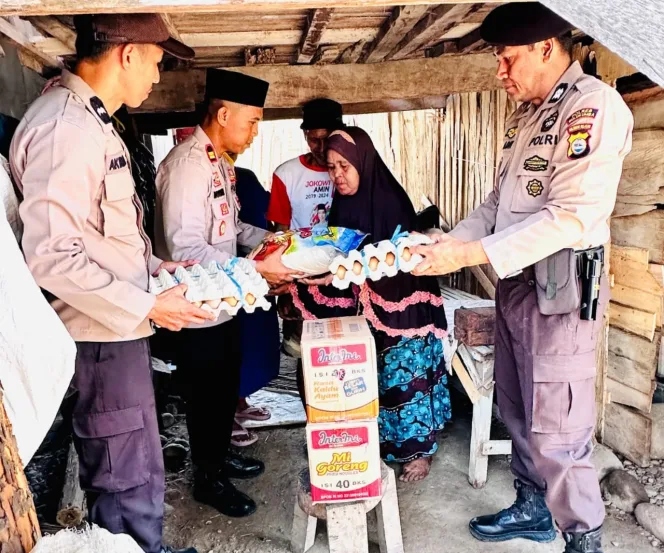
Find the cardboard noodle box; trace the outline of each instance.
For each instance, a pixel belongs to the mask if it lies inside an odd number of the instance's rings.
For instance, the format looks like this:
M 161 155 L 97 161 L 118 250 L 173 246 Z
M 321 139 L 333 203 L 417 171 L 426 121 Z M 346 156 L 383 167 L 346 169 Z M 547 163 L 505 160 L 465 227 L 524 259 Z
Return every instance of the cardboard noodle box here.
M 375 344 L 365 317 L 343 317 L 337 318 L 304 321 L 303 333 L 301 341 L 308 423 L 321 423 L 339 421 L 371 419 L 378 417 L 378 388 Z
M 312 499 L 313 503 L 347 502 L 381 497 L 382 491 L 378 428 L 376 419 L 371 421 L 356 421 L 344 423 L 308 424 L 306 429 L 308 449 Z

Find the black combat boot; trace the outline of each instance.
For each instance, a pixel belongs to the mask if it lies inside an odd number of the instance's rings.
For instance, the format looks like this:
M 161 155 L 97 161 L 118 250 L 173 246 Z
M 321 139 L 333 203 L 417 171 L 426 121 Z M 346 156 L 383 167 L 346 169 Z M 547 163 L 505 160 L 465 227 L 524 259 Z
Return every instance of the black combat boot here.
M 566 545 L 564 553 L 603 553 L 601 541 L 602 527 L 600 527 L 592 531 L 583 533 L 563 533 L 563 537 L 565 541 Z
M 194 497 L 196 501 L 212 506 L 224 515 L 239 518 L 248 516 L 252 514 L 256 511 L 256 504 L 250 497 L 235 488 L 235 487 L 221 471 L 207 471 L 200 469 L 196 469 L 194 477 Z
M 518 538 L 527 539 L 542 543 L 550 542 L 555 539 L 556 533 L 551 514 L 546 505 L 544 493 L 537 490 L 533 487 L 524 483 L 519 480 L 515 480 L 515 487 L 517 491 L 517 497 L 514 504 L 496 514 L 483 516 L 475 518 L 469 524 L 470 533 L 477 539 L 481 541 L 505 541 Z
M 264 463 L 259 460 L 247 457 L 245 457 L 235 453 L 229 452 L 224 462 L 224 473 L 227 478 L 238 479 L 250 479 L 261 475 L 265 469 Z

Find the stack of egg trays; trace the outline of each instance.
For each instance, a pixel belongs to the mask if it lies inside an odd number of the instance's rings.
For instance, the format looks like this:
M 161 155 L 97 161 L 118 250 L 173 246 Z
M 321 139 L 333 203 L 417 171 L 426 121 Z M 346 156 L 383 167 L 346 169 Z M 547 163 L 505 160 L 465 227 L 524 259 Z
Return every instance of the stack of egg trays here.
M 384 240 L 376 244 L 368 244 L 361 250 L 353 250 L 346 256 L 340 255 L 335 258 L 330 266 L 330 271 L 334 276 L 332 284 L 339 289 L 347 289 L 351 283 L 358 285 L 363 284 L 367 278 L 376 281 L 386 276 L 390 277 L 394 276 L 399 272 L 411 272 L 422 260 L 422 255 L 412 254 L 411 250 L 413 246 L 432 243 L 431 239 L 424 235 L 418 234 L 409 234 L 394 241 Z
M 234 258 L 222 265 L 215 261 L 209 263 L 207 269 L 198 264 L 186 269 L 180 266 L 173 275 L 164 270 L 160 272 L 157 278 L 150 277 L 150 291 L 154 294 L 159 294 L 177 285 L 182 283 L 187 285 L 186 299 L 198 306 L 213 313 L 217 318 L 222 310 L 232 316 L 236 315 L 242 307 L 251 314 L 259 307 L 265 310 L 269 309 L 271 305 L 266 298 L 269 288 L 266 282 L 255 270 L 252 264 L 245 260 Z

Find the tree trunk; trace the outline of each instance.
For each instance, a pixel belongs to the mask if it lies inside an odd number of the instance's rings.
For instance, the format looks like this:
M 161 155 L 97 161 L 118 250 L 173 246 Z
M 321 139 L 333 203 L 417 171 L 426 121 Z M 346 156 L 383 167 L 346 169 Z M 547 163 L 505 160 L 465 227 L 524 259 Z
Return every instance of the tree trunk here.
M 27 553 L 31 551 L 41 535 L 36 512 L 32 497 L 18 452 L 16 441 L 13 434 L 11 424 L 7 416 L 2 399 L 2 389 L 0 386 L 0 553 Z

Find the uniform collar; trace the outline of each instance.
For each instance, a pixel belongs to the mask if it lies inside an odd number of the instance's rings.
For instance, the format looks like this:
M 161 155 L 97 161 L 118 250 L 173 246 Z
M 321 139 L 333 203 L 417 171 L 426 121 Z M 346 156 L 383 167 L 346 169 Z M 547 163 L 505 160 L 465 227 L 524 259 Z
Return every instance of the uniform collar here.
M 546 109 L 557 105 L 566 95 L 572 87 L 584 74 L 582 69 L 578 61 L 574 61 L 571 65 L 563 74 L 559 80 L 550 92 L 547 98 L 540 108 Z
M 228 164 L 232 167 L 234 164 L 233 160 L 224 152 L 220 154 L 217 152 L 210 138 L 200 125 L 198 125 L 193 133 L 195 137 L 204 147 L 208 157 L 212 163 L 218 162 L 219 163 L 224 162 Z M 214 160 L 210 153 L 211 151 L 214 158 Z
M 107 125 L 112 127 L 112 120 L 101 99 L 97 96 L 95 92 L 83 79 L 71 72 L 64 70 L 60 81 L 60 85 L 68 89 L 78 96 L 83 101 L 90 111 L 105 129 Z

